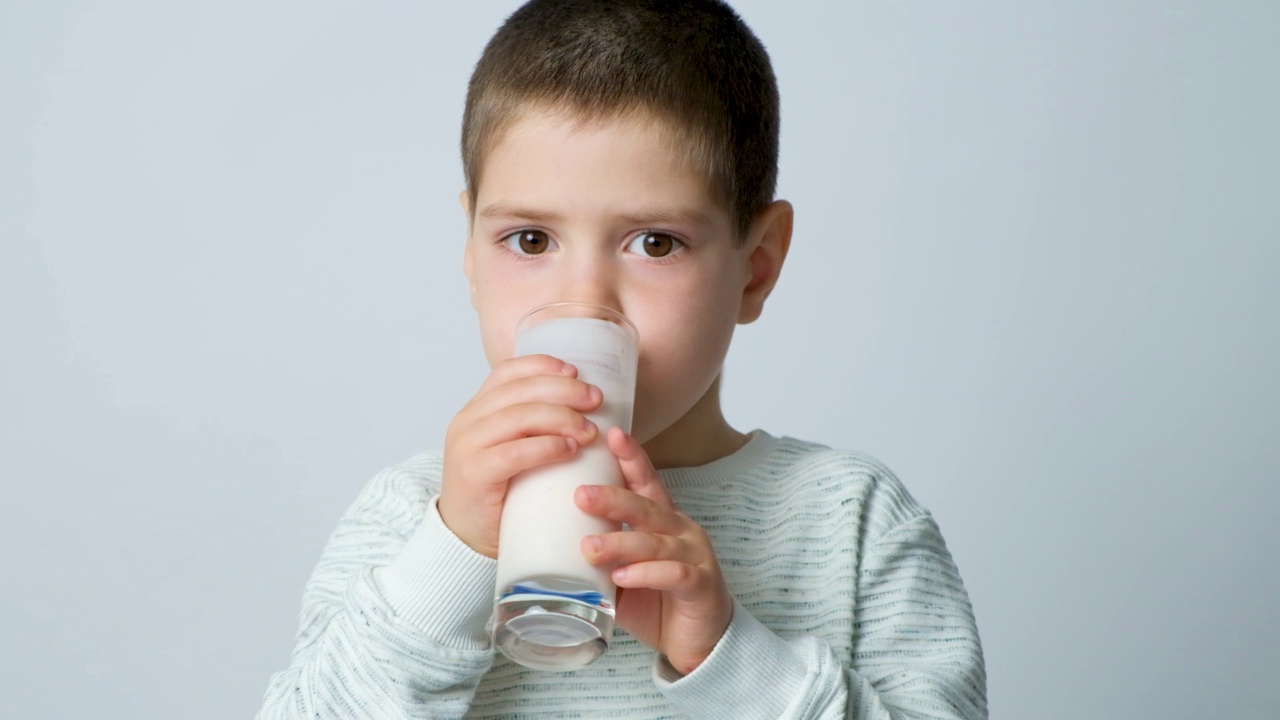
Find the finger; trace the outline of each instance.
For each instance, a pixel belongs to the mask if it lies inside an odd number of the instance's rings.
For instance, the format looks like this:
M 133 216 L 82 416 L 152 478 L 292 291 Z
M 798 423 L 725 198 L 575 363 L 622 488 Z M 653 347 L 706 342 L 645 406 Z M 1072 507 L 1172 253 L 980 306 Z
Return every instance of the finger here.
M 692 600 L 704 595 L 714 588 L 715 580 L 712 574 L 688 563 L 672 560 L 635 563 L 614 569 L 610 577 L 619 588 L 643 588 L 668 593 L 676 600 Z
M 690 520 L 670 506 L 657 503 L 628 489 L 601 485 L 584 485 L 577 488 L 574 495 L 575 503 L 586 513 L 618 523 L 629 525 L 633 530 L 668 535 L 680 535 L 685 531 Z
M 550 355 L 536 354 L 515 357 L 505 360 L 496 365 L 482 384 L 477 394 L 520 378 L 538 375 L 559 375 L 567 377 L 577 377 L 576 367 Z
M 603 396 L 600 388 L 573 378 L 557 375 L 537 375 L 517 378 L 476 395 L 460 413 L 465 422 L 470 419 L 479 419 L 513 405 L 538 402 L 562 405 L 583 412 L 594 410 L 601 404 Z
M 701 559 L 693 556 L 697 552 L 675 536 L 635 531 L 621 531 L 583 537 L 581 548 L 584 558 L 593 565 L 614 566 L 661 560 L 674 560 L 696 564 Z
M 523 438 L 504 443 L 477 456 L 474 461 L 480 476 L 505 481 L 521 472 L 544 465 L 569 459 L 576 454 L 580 446 L 576 440 L 554 435 Z
M 675 507 L 665 486 L 641 445 L 630 434 L 623 432 L 620 428 L 614 427 L 608 430 L 606 437 L 607 445 L 617 458 L 627 488 L 638 495 L 666 507 Z
M 488 416 L 474 421 L 466 429 L 466 442 L 477 449 L 493 448 L 501 444 L 528 437 L 555 435 L 573 439 L 582 447 L 596 440 L 599 430 L 591 420 L 580 413 L 566 406 L 546 403 L 525 403 L 502 408 Z

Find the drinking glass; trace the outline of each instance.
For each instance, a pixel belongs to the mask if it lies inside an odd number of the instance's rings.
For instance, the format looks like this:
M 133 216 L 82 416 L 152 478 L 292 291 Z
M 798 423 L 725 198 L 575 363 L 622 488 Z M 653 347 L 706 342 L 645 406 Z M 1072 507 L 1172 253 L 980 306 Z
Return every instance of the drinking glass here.
M 593 567 L 582 555 L 579 544 L 584 536 L 619 530 L 615 523 L 583 513 L 572 500 L 578 485 L 623 485 L 618 461 L 605 444 L 605 432 L 614 425 L 630 433 L 638 359 L 638 333 L 630 321 L 613 309 L 588 303 L 560 302 L 533 309 L 516 324 L 515 355 L 549 354 L 577 367 L 578 378 L 602 389 L 602 405 L 586 415 L 601 430 L 598 437 L 569 460 L 535 468 L 519 474 L 510 482 L 501 520 L 497 565 L 497 582 L 492 631 L 495 645 L 514 662 L 539 670 L 573 670 L 592 663 L 606 651 L 613 637 L 616 589 L 606 568 Z

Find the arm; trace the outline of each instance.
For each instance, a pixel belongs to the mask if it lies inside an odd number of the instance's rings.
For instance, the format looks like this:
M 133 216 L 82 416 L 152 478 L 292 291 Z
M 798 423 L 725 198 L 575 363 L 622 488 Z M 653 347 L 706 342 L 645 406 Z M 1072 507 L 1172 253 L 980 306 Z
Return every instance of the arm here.
M 984 663 L 970 604 L 957 571 L 932 517 L 922 514 L 898 524 L 877 539 L 866 554 L 859 574 L 854 624 L 856 631 L 851 667 L 846 667 L 826 643 L 814 637 L 782 639 L 736 604 L 729 629 L 703 665 L 683 678 L 660 662 L 654 681 L 669 699 L 692 717 L 788 718 L 855 718 L 859 720 L 904 720 L 908 718 L 974 719 L 987 717 Z
M 346 718 L 447 718 L 463 716 L 493 656 L 485 625 L 492 607 L 499 518 L 509 478 L 528 468 L 567 458 L 595 438 L 596 429 L 581 413 L 600 405 L 601 391 L 576 379 L 576 369 L 550 356 L 525 356 L 498 363 L 478 392 L 451 421 L 444 458 L 417 473 L 393 470 L 379 474 L 342 519 L 309 582 L 304 596 L 302 621 L 290 668 L 272 678 L 259 720 Z
M 958 571 L 933 518 L 927 514 L 906 521 L 881 536 L 865 559 L 860 574 L 855 625 L 861 629 L 855 640 L 851 678 L 851 710 L 856 704 L 860 711 L 850 717 L 921 718 L 987 718 L 985 665 L 972 608 Z
M 492 662 L 492 652 L 483 627 L 493 595 L 493 562 L 471 551 L 445 528 L 426 487 L 412 487 L 413 480 L 393 469 L 378 475 L 341 519 L 305 589 L 299 631 L 289 668 L 273 676 L 258 717 L 267 720 L 368 717 L 393 718 L 452 718 L 464 715 L 480 678 Z
M 620 590 L 617 613 L 618 624 L 661 655 L 653 678 L 658 689 L 685 714 L 694 718 L 856 718 L 860 720 L 961 719 L 985 718 L 985 678 L 981 650 L 967 594 L 932 516 L 918 507 L 892 475 L 877 463 L 855 462 L 855 475 L 821 473 L 849 491 L 868 486 L 857 523 L 857 561 L 847 578 L 857 577 L 851 613 L 842 616 L 852 627 L 851 662 L 845 665 L 826 641 L 814 635 L 784 639 L 762 624 L 730 595 L 708 536 L 699 524 L 677 508 L 640 445 L 628 434 L 612 428 L 606 438 L 620 465 L 627 488 L 583 486 L 575 496 L 581 510 L 630 526 L 631 530 L 583 539 L 583 553 L 594 564 L 616 567 L 612 575 Z M 826 585 L 792 588 L 813 602 L 849 596 Z M 818 511 L 836 524 L 849 518 L 824 507 Z

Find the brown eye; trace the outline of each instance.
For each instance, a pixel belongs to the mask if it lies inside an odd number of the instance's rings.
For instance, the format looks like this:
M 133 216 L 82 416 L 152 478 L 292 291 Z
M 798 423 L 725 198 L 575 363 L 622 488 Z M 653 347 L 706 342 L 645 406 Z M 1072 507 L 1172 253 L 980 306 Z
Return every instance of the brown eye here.
M 679 240 L 667 234 L 652 232 L 646 232 L 638 235 L 631 242 L 631 251 L 641 253 L 652 258 L 660 258 L 668 256 L 681 244 Z
M 551 246 L 552 242 L 550 238 L 545 232 L 537 230 L 521 230 L 506 237 L 505 241 L 508 247 L 514 251 L 526 255 L 537 255 L 543 253 Z

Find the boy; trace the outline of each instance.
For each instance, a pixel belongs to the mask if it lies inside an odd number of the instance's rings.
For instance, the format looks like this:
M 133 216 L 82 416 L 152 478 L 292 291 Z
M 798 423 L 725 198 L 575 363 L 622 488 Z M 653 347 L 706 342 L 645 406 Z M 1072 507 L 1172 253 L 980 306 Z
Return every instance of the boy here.
M 868 458 L 730 426 L 719 409 L 719 374 L 736 324 L 755 321 L 779 276 L 791 237 L 792 207 L 775 199 L 779 100 L 769 60 L 758 40 L 720 1 L 534 0 L 512 15 L 489 43 L 472 76 L 464 117 L 463 144 L 468 229 L 464 266 L 492 374 L 450 424 L 443 453 L 422 454 L 375 477 L 340 522 L 308 585 L 292 667 L 274 676 L 259 718 L 469 717 L 970 718 L 986 716 L 984 664 L 968 598 L 935 524 L 886 469 Z M 597 663 L 570 674 L 531 671 L 494 654 L 485 625 L 492 607 L 499 522 L 507 481 L 522 470 L 566 459 L 591 442 L 605 442 L 618 459 L 627 487 L 581 486 L 574 501 L 586 512 L 629 526 L 630 530 L 583 538 L 581 550 L 590 562 L 610 569 L 619 590 L 615 643 Z M 633 434 L 591 425 L 583 416 L 601 402 L 599 390 L 577 380 L 575 368 L 548 356 L 511 357 L 514 323 L 528 309 L 556 300 L 589 301 L 621 310 L 640 330 L 640 363 Z

